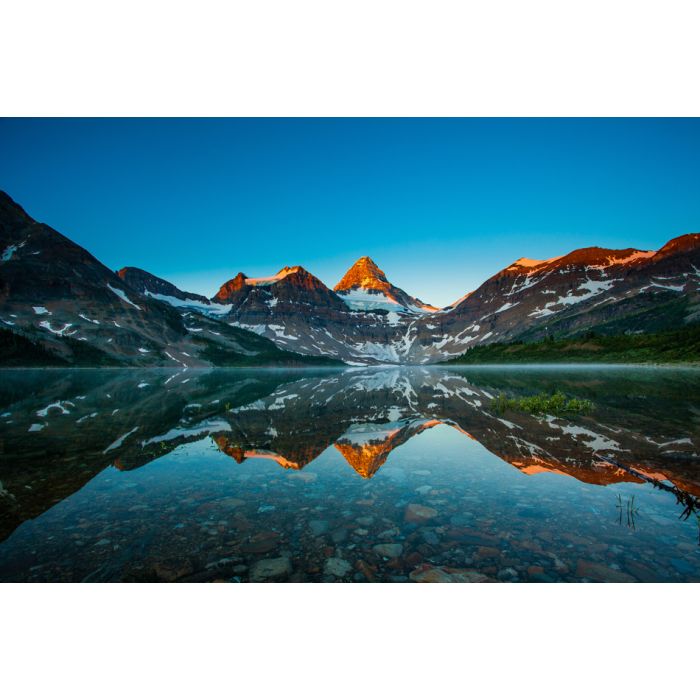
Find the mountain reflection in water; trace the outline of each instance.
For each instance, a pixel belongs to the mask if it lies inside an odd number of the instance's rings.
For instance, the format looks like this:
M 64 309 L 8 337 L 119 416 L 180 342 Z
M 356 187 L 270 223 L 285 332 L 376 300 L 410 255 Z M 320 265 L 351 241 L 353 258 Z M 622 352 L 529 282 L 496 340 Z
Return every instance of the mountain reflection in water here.
M 513 368 L 206 371 L 62 370 L 3 372 L 0 393 L 0 580 L 40 581 L 277 580 L 306 581 L 700 581 L 697 500 L 700 495 L 700 371 L 620 368 Z M 591 414 L 557 417 L 493 411 L 492 402 L 497 395 L 522 396 L 554 389 L 594 402 Z

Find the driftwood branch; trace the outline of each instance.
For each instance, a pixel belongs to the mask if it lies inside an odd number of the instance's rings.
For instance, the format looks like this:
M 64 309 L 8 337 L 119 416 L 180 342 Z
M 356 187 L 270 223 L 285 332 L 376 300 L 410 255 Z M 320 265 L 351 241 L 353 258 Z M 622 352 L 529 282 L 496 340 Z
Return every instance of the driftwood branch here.
M 674 485 L 667 484 L 659 480 L 644 474 L 616 460 L 598 453 L 594 453 L 595 457 L 611 465 L 621 469 L 633 476 L 640 479 L 656 488 L 672 493 L 676 497 L 677 503 L 685 507 L 679 518 L 686 521 L 693 514 L 697 515 L 700 510 L 700 499 Z

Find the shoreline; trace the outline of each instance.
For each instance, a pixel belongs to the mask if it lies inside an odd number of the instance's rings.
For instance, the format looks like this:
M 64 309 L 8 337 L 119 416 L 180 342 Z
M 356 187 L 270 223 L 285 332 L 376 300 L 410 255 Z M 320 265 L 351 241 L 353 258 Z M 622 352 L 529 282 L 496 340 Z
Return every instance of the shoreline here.
M 700 362 L 655 363 L 613 362 L 511 362 L 454 363 L 449 361 L 435 364 L 399 364 L 330 366 L 326 364 L 294 366 L 275 365 L 245 366 L 199 366 L 189 367 L 160 365 L 156 366 L 81 366 L 31 366 L 25 367 L 15 366 L 5 367 L 0 365 L 0 371 L 73 371 L 77 370 L 132 371 L 165 371 L 176 370 L 181 372 L 188 371 L 239 370 L 252 371 L 262 370 L 291 371 L 322 370 L 330 371 L 399 369 L 408 368 L 440 369 L 461 368 L 535 368 L 539 369 L 554 368 L 621 368 L 676 369 L 700 369 Z

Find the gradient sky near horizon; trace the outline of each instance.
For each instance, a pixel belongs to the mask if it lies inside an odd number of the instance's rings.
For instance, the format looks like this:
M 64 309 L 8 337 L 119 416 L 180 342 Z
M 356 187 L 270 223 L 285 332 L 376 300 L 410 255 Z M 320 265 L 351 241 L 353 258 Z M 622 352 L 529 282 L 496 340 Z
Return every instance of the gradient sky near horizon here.
M 1 119 L 0 124 L 0 186 L 35 218 L 69 236 L 114 270 L 126 265 L 141 267 L 188 290 L 209 295 L 240 270 L 251 276 L 270 275 L 285 265 L 301 264 L 332 288 L 358 256 L 370 255 L 393 283 L 429 303 L 445 306 L 520 257 L 546 259 L 585 246 L 656 249 L 675 236 L 700 230 L 700 119 Z

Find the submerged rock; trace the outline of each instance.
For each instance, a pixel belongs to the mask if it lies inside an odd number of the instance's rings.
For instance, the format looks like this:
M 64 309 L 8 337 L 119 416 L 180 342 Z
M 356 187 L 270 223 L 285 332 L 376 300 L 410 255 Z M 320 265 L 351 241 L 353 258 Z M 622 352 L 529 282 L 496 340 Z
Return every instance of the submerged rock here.
M 382 556 L 390 558 L 394 558 L 400 556 L 403 550 L 403 545 L 396 543 L 381 543 L 383 544 L 378 544 L 373 547 L 374 552 Z
M 348 575 L 352 568 L 351 564 L 344 559 L 335 557 L 333 557 L 326 560 L 324 568 L 324 574 L 328 575 L 332 575 L 338 578 L 342 578 Z
M 418 504 L 410 504 L 406 507 L 405 514 L 405 519 L 407 522 L 418 523 L 423 523 L 437 516 L 438 512 L 432 508 Z
M 576 576 L 579 578 L 586 578 L 595 581 L 601 582 L 624 583 L 637 581 L 634 577 L 628 574 L 610 567 L 602 563 L 579 559 L 577 563 Z
M 173 558 L 161 561 L 155 563 L 154 568 L 155 573 L 158 579 L 166 582 L 174 581 L 188 576 L 194 572 L 192 564 L 189 560 L 181 560 Z
M 313 520 L 309 522 L 309 527 L 311 531 L 314 536 L 319 536 L 327 532 L 329 526 L 328 521 L 322 520 Z
M 412 571 L 409 577 L 411 581 L 419 583 L 482 583 L 493 582 L 495 581 L 485 575 L 473 570 L 463 569 L 457 569 L 449 567 L 432 567 L 425 564 Z
M 286 557 L 280 557 L 278 558 L 261 560 L 255 563 L 251 569 L 251 580 L 257 582 L 285 578 L 291 573 L 292 569 L 290 560 Z
M 426 529 L 421 531 L 421 536 L 425 543 L 429 545 L 435 546 L 435 545 L 439 544 L 440 540 L 437 534 L 432 530 L 428 530 Z
M 317 474 L 313 473 L 303 472 L 287 472 L 287 478 L 301 481 L 305 483 L 309 483 L 314 482 L 317 478 Z
M 344 542 L 347 538 L 348 534 L 348 530 L 345 528 L 338 528 L 331 533 L 331 537 L 332 541 L 336 544 L 340 544 Z
M 518 573 L 515 569 L 511 567 L 500 569 L 497 574 L 497 578 L 501 581 L 508 582 L 512 582 L 517 581 L 519 577 Z

